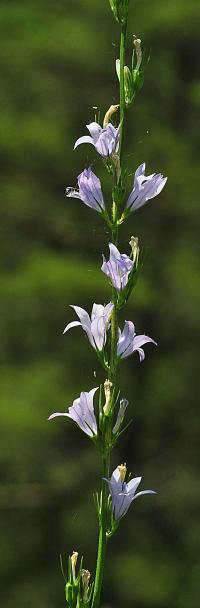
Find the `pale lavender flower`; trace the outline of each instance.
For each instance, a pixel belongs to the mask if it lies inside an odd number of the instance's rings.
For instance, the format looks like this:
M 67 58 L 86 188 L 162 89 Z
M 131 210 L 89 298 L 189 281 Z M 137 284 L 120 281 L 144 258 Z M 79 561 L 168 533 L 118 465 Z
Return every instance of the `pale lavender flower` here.
M 91 167 L 87 168 L 78 177 L 78 190 L 68 187 L 66 190 L 66 196 L 68 197 L 77 198 L 83 201 L 86 205 L 95 210 L 101 213 L 101 212 L 105 210 L 105 206 L 102 192 L 101 187 L 101 183 L 97 176 L 92 172 Z
M 113 432 L 114 434 L 118 433 L 119 430 L 123 422 L 125 414 L 125 412 L 129 404 L 128 400 L 124 398 L 120 400 L 120 403 L 117 417 L 116 422 L 113 428 Z
M 137 477 L 132 479 L 127 483 L 124 481 L 126 473 L 126 465 L 121 465 L 116 468 L 112 474 L 111 478 L 107 480 L 112 500 L 112 506 L 113 514 L 116 520 L 117 520 L 124 516 L 127 512 L 132 502 L 137 498 L 145 494 L 155 494 L 156 492 L 151 490 L 147 490 L 136 493 L 137 488 L 141 481 L 142 477 Z
M 167 180 L 167 177 L 164 178 L 161 174 L 153 174 L 145 177 L 145 171 L 146 163 L 142 163 L 138 168 L 135 173 L 133 190 L 130 194 L 126 204 L 126 209 L 129 209 L 129 211 L 133 211 L 138 209 L 142 206 L 149 200 L 155 197 L 161 192 L 164 187 Z
M 83 330 L 87 333 L 88 338 L 92 346 L 101 352 L 106 342 L 106 332 L 109 328 L 110 324 L 111 314 L 114 306 L 111 302 L 105 306 L 98 304 L 94 303 L 92 308 L 91 319 L 87 312 L 83 308 L 76 306 L 70 305 L 75 311 L 80 320 L 69 323 L 65 328 L 63 333 L 66 333 L 70 329 L 77 326 L 82 326 Z
M 120 291 L 120 290 L 124 289 L 128 282 L 130 272 L 133 270 L 134 262 L 125 254 L 121 254 L 117 248 L 114 244 L 110 243 L 109 245 L 110 253 L 110 258 L 107 263 L 103 254 L 103 263 L 101 269 L 111 280 L 113 285 L 116 289 Z
M 150 342 L 156 345 L 157 344 L 153 339 L 146 335 L 136 335 L 135 328 L 134 324 L 130 321 L 126 321 L 122 333 L 119 327 L 118 332 L 118 336 L 117 353 L 118 357 L 125 358 L 132 354 L 136 351 L 139 353 L 140 361 L 143 361 L 145 357 L 145 354 L 142 346 L 147 343 Z
M 97 424 L 94 412 L 93 400 L 95 392 L 97 391 L 98 387 L 97 387 L 87 392 L 81 392 L 80 397 L 74 400 L 72 406 L 70 406 L 67 413 L 61 413 L 57 412 L 52 414 L 48 419 L 49 420 L 59 416 L 69 417 L 76 422 L 80 429 L 84 431 L 89 437 L 97 436 Z
M 83 136 L 78 139 L 75 143 L 74 149 L 76 149 L 80 144 L 84 143 L 88 143 L 92 144 L 100 155 L 106 158 L 113 155 L 117 153 L 119 147 L 120 127 L 116 128 L 109 122 L 103 129 L 97 122 L 93 122 L 86 126 L 90 133 L 90 136 Z

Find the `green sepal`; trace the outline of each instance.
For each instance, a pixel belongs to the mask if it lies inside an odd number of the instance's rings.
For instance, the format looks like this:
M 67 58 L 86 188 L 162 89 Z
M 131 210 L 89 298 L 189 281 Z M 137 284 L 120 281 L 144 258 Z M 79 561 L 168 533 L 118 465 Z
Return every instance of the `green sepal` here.
M 118 527 L 119 523 L 119 520 L 116 520 L 113 515 L 111 494 L 109 494 L 107 502 L 107 509 L 108 517 L 110 520 L 106 534 L 107 539 L 111 538 L 116 531 Z
M 140 91 L 144 83 L 144 75 L 142 71 L 133 70 L 132 76 L 133 80 L 134 88 L 134 97 L 136 93 Z
M 59 557 L 60 561 L 60 564 L 61 572 L 66 583 L 67 579 L 67 575 L 65 573 L 63 563 L 62 557 L 61 553 Z

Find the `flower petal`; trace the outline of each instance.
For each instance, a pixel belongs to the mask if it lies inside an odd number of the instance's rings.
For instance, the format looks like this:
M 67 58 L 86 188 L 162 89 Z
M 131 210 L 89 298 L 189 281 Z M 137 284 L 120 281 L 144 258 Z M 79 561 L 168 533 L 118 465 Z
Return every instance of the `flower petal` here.
M 70 329 L 77 326 L 82 326 L 82 324 L 80 322 L 76 321 L 72 322 L 70 322 L 65 328 L 63 332 L 64 335 L 69 329 Z
M 157 492 L 155 491 L 150 490 L 147 490 L 139 492 L 136 494 L 135 495 L 133 499 L 134 500 L 140 496 L 142 495 L 149 494 L 157 494 Z
M 57 412 L 55 413 L 54 413 L 48 417 L 48 420 L 50 420 L 56 417 L 62 416 L 66 416 L 65 417 L 69 415 L 67 413 L 63 413 Z
M 94 141 L 93 141 L 92 137 L 88 136 L 83 136 L 79 138 L 78 138 L 75 143 L 74 147 L 74 151 L 80 144 L 88 143 L 94 145 Z
M 142 476 L 131 479 L 126 485 L 126 489 L 127 493 L 131 496 L 134 496 L 138 486 L 143 478 L 141 477 Z
M 89 131 L 91 136 L 93 140 L 93 144 L 95 145 L 102 131 L 102 127 L 96 122 L 93 122 L 87 125 L 86 126 Z

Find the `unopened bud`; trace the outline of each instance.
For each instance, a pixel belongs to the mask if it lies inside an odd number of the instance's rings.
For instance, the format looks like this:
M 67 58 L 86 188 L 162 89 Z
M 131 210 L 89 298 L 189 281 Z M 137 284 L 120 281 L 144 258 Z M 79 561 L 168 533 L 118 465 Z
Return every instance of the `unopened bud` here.
M 131 105 L 133 99 L 134 93 L 134 86 L 132 73 L 128 67 L 128 66 L 125 65 L 124 68 L 124 84 L 125 98 L 125 102 L 127 106 Z
M 90 578 L 90 572 L 88 570 L 82 569 L 82 574 L 81 572 L 82 577 L 83 591 L 83 599 L 86 600 L 87 600 L 87 594 Z
M 105 127 L 109 124 L 113 114 L 119 109 L 119 104 L 115 104 L 117 105 L 111 105 L 107 112 L 106 113 L 103 122 L 103 127 Z
M 71 561 L 72 571 L 73 581 L 75 581 L 76 575 L 76 571 L 75 573 L 76 567 L 76 565 L 78 557 L 78 552 L 74 551 L 73 552 L 73 553 L 71 557 Z
M 114 154 L 112 155 L 112 159 L 115 169 L 115 170 L 117 181 L 118 182 L 121 175 L 121 170 L 120 159 L 118 154 Z
M 115 425 L 113 428 L 113 433 L 116 434 L 121 426 L 124 419 L 125 412 L 127 407 L 129 403 L 127 399 L 121 399 L 117 418 Z
M 139 253 L 140 249 L 138 243 L 138 237 L 131 236 L 131 238 L 129 242 L 130 247 L 131 245 L 132 252 L 133 262 L 136 263 L 136 267 L 138 263 Z
M 74 597 L 74 589 L 73 585 L 69 582 L 68 581 L 65 588 L 66 600 L 69 606 L 73 605 Z
M 136 71 L 139 71 L 141 65 L 142 59 L 141 39 L 137 38 L 134 34 L 133 38 L 133 42 L 135 49 L 136 53 L 137 61 L 135 68 Z
M 122 464 L 117 467 L 119 471 L 120 475 L 120 479 L 123 484 L 127 471 L 126 463 L 125 462 L 123 466 Z
M 108 380 L 107 379 L 104 383 L 104 391 L 106 400 L 105 404 L 103 408 L 104 413 L 107 417 L 109 415 L 112 399 L 111 391 L 112 387 L 112 382 L 111 382 Z

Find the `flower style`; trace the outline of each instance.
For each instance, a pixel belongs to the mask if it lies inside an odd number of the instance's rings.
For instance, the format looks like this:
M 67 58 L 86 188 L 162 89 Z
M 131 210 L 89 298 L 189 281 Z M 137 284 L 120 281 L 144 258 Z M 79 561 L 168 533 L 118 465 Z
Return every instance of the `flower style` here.
M 145 356 L 144 350 L 143 350 L 142 346 L 147 343 L 150 342 L 156 345 L 158 344 L 152 339 L 148 336 L 144 335 L 136 335 L 135 328 L 134 324 L 130 321 L 126 321 L 122 333 L 119 327 L 118 331 L 118 335 L 117 354 L 119 358 L 125 358 L 132 354 L 136 351 L 139 353 L 139 357 L 141 362 L 144 360 Z
M 97 122 L 93 122 L 86 126 L 90 133 L 90 136 L 83 136 L 78 139 L 75 143 L 74 149 L 76 149 L 80 144 L 85 143 L 89 143 L 93 145 L 101 156 L 105 158 L 111 156 L 117 152 L 119 147 L 120 127 L 115 127 L 109 122 L 103 129 Z
M 87 392 L 81 392 L 80 397 L 74 400 L 72 406 L 70 406 L 67 413 L 62 413 L 56 412 L 49 416 L 48 421 L 56 417 L 61 416 L 68 417 L 75 421 L 81 430 L 83 430 L 88 436 L 93 437 L 97 436 L 97 424 L 94 412 L 93 400 L 95 392 L 97 391 L 98 387 L 97 387 Z
M 110 253 L 110 258 L 107 263 L 103 254 L 103 263 L 101 269 L 111 280 L 114 287 L 119 291 L 124 289 L 128 282 L 130 272 L 133 270 L 134 262 L 125 254 L 121 254 L 117 248 L 114 244 L 110 243 L 109 245 Z
M 74 309 L 80 320 L 69 323 L 65 328 L 63 333 L 66 333 L 70 328 L 78 326 L 82 326 L 83 330 L 87 333 L 88 338 L 92 347 L 101 352 L 106 342 L 106 331 L 109 329 L 111 316 L 114 305 L 111 302 L 105 306 L 98 304 L 94 303 L 92 309 L 91 320 L 88 313 L 83 308 L 76 306 L 70 305 Z
M 127 512 L 132 502 L 137 498 L 142 495 L 147 494 L 156 494 L 156 492 L 151 490 L 147 490 L 136 493 L 137 488 L 141 481 L 142 477 L 138 477 L 131 479 L 127 484 L 124 480 L 127 472 L 126 465 L 119 465 L 112 474 L 111 478 L 106 480 L 108 484 L 112 500 L 112 506 L 113 514 L 116 520 L 117 520 L 124 516 Z
M 74 189 L 70 187 L 66 188 L 66 196 L 79 199 L 83 201 L 86 205 L 95 210 L 101 213 L 105 210 L 105 206 L 102 192 L 101 187 L 101 183 L 97 176 L 92 172 L 91 167 L 87 168 L 78 177 L 78 190 Z
M 161 192 L 164 187 L 167 180 L 167 177 L 164 178 L 161 174 L 153 174 L 145 177 L 145 171 L 146 163 L 142 163 L 138 168 L 135 173 L 133 190 L 130 194 L 126 204 L 126 209 L 129 209 L 130 212 L 134 211 L 138 209 L 142 206 L 149 200 L 155 197 Z

